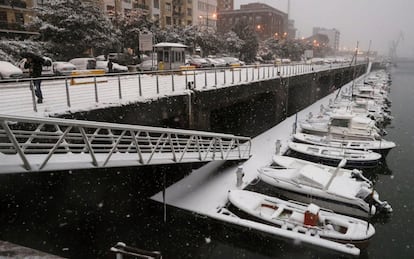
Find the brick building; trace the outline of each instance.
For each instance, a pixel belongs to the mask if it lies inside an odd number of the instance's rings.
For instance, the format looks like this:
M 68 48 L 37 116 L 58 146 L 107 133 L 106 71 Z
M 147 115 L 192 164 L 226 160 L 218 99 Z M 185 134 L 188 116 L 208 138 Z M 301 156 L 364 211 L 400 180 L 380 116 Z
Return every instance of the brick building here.
M 248 3 L 250 4 L 241 5 L 239 10 L 225 10 L 219 11 L 217 15 L 218 19 L 217 24 L 217 32 L 224 33 L 231 30 L 238 23 L 243 20 L 247 22 L 252 29 L 256 31 L 258 36 L 262 40 L 272 37 L 279 38 L 279 39 L 288 37 L 288 15 L 285 13 L 266 4 L 260 3 Z

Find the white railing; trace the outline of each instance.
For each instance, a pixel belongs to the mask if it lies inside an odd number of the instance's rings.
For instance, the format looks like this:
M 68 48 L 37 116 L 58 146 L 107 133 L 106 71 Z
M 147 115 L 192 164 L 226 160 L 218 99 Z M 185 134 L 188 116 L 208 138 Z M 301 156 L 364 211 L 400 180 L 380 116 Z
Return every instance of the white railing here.
M 250 158 L 251 146 L 251 138 L 224 134 L 194 131 L 120 124 L 49 118 L 37 118 L 0 115 L 0 173 L 6 173 L 40 171 L 65 170 L 110 167 L 136 166 L 156 164 L 186 163 L 195 162 L 204 162 L 216 160 L 241 160 Z
M 85 104 L 121 103 L 136 102 L 145 98 L 158 98 L 162 96 L 183 94 L 187 90 L 206 90 L 267 80 L 283 77 L 287 77 L 339 68 L 350 67 L 350 63 L 344 63 L 320 65 L 304 64 L 300 63 L 287 65 L 270 65 L 266 64 L 246 66 L 202 69 L 190 71 L 157 71 L 146 73 L 140 72 L 98 75 L 87 77 L 48 77 L 42 78 L 42 89 L 46 100 L 52 107 L 47 109 L 58 113 L 73 109 L 91 109 Z M 2 110 L 22 110 L 22 100 L 26 106 L 31 102 L 31 111 L 39 112 L 34 90 L 31 86 L 33 78 L 15 80 L 0 80 L 0 113 L 6 113 Z M 78 85 L 71 85 L 75 80 L 88 79 L 89 83 Z M 21 100 L 18 105 L 10 99 L 17 94 Z M 29 114 L 23 112 L 15 114 Z M 26 112 L 30 107 L 26 107 Z

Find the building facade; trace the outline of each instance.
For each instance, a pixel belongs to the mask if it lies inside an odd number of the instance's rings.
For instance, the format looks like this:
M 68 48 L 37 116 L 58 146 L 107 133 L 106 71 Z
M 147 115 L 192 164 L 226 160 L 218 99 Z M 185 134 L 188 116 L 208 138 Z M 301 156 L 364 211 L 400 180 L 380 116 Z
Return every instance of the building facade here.
M 234 0 L 217 0 L 217 11 L 223 11 L 234 10 Z
M 266 4 L 260 3 L 251 3 L 249 4 L 241 5 L 239 10 L 223 10 L 218 12 L 217 17 L 217 29 L 219 33 L 224 33 L 233 29 L 235 25 L 242 21 L 247 22 L 252 29 L 257 33 L 258 37 L 262 40 L 272 37 L 279 39 L 284 39 L 288 37 L 288 15 L 285 13 Z
M 217 5 L 218 1 L 216 0 L 195 0 L 194 3 L 195 3 L 194 7 L 193 24 L 196 25 L 204 26 L 209 27 L 216 28 L 217 18 Z
M 334 29 L 329 29 L 318 27 L 314 27 L 313 30 L 313 35 L 321 34 L 327 36 L 329 40 L 328 45 L 332 50 L 337 51 L 339 50 L 340 38 L 340 33 L 338 30 Z
M 13 0 L 15 1 L 7 0 L 0 0 L 0 38 L 12 38 L 23 39 L 29 37 L 29 36 L 38 34 L 37 32 L 31 31 L 25 28 L 25 25 L 29 23 L 32 15 L 33 15 L 33 7 L 36 0 L 25 0 L 27 1 L 19 0 Z

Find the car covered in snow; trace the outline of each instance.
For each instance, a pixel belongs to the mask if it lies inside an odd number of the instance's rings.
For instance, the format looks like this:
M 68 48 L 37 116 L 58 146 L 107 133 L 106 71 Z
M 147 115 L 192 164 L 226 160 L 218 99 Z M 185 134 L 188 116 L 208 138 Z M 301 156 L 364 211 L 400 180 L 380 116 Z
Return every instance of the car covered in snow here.
M 61 61 L 57 61 L 52 63 L 52 69 L 54 74 L 57 75 L 71 75 L 72 71 L 76 70 L 76 66 L 74 64 L 67 62 Z
M 52 68 L 52 63 L 53 63 L 51 58 L 43 56 L 44 61 L 44 65 L 42 67 L 42 76 L 50 76 L 54 74 Z M 17 66 L 22 70 L 25 76 L 29 76 L 29 69 L 24 67 L 27 60 L 28 59 L 24 58 L 19 61 Z
M 23 77 L 23 71 L 19 68 L 11 63 L 6 61 L 0 61 L 0 79 L 12 79 L 19 78 Z
M 76 66 L 76 69 L 79 70 L 85 70 L 96 69 L 96 62 L 97 62 L 95 58 L 74 58 L 69 61 L 69 63 L 71 63 Z
M 149 60 L 142 61 L 137 67 L 138 70 L 141 71 L 153 71 L 157 70 L 157 62 L 158 61 L 149 59 Z
M 112 62 L 112 68 L 113 72 L 117 73 L 121 73 L 128 72 L 128 68 L 127 66 L 119 65 L 118 63 Z M 102 69 L 106 71 L 104 72 L 109 72 L 108 63 L 108 61 L 96 61 L 96 69 Z

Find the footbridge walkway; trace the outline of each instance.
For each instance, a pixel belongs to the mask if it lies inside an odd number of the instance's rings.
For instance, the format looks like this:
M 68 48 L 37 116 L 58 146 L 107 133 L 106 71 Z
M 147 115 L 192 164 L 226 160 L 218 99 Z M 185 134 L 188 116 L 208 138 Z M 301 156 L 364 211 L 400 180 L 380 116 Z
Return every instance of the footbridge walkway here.
M 0 115 L 0 173 L 14 173 L 44 171 L 69 170 L 95 168 L 139 166 L 147 165 L 197 162 L 206 162 L 216 160 L 241 160 L 250 158 L 251 146 L 251 138 L 224 134 L 195 131 L 120 124 L 73 120 L 50 118 L 38 118 L 8 115 Z

